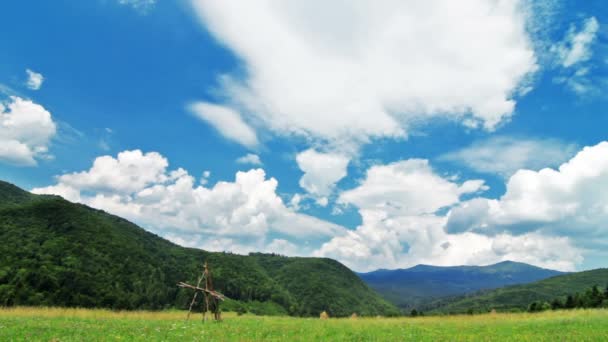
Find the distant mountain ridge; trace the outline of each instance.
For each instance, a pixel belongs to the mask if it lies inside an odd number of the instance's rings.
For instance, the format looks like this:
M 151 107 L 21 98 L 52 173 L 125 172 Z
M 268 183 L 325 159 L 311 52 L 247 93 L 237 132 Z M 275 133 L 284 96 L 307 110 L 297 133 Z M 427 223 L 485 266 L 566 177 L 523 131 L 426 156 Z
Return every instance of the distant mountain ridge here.
M 446 313 L 487 312 L 493 310 L 503 311 L 524 310 L 534 301 L 550 301 L 556 298 L 583 292 L 596 285 L 604 289 L 608 284 L 608 269 L 602 268 L 593 270 L 564 274 L 526 284 L 514 285 L 496 289 L 482 291 L 473 294 L 457 297 L 440 299 L 430 304 L 433 308 L 430 313 Z
M 451 266 L 447 267 L 426 265 L 418 265 L 411 268 L 391 270 L 382 269 L 365 273 L 359 273 L 360 277 L 371 287 L 381 294 L 384 298 L 403 309 L 420 308 L 439 298 L 461 295 L 487 289 L 492 289 L 517 284 L 524 284 L 563 274 L 562 272 L 546 269 L 523 263 L 510 261 L 504 261 L 493 265 L 483 266 Z
M 348 268 L 335 260 L 324 258 L 304 258 L 255 253 L 248 255 L 209 252 L 197 249 L 178 246 L 149 232 L 122 218 L 79 204 L 69 202 L 58 196 L 35 195 L 0 180 L 0 306 L 26 305 L 37 306 L 101 307 L 117 309 L 155 309 L 187 307 L 192 294 L 175 286 L 180 281 L 195 282 L 200 273 L 203 261 L 208 261 L 212 269 L 215 288 L 231 299 L 224 307 L 264 314 L 286 314 L 316 317 L 322 311 L 327 311 L 331 316 L 364 315 L 392 315 L 398 312 L 397 308 L 385 301 Z

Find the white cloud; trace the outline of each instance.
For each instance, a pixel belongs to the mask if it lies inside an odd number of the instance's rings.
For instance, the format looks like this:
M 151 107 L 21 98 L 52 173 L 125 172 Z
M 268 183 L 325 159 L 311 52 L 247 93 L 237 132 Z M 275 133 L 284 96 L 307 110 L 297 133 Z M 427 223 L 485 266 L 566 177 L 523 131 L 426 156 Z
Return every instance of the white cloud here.
M 32 90 L 39 90 L 41 87 L 44 80 L 43 74 L 35 72 L 29 69 L 25 69 L 28 76 L 28 79 L 26 83 L 27 87 Z
M 205 170 L 202 174 L 202 175 L 199 182 L 200 182 L 201 185 L 206 185 L 208 182 L 211 175 L 211 171 L 207 170 Z
M 579 245 L 608 247 L 606 224 L 608 220 L 608 141 L 591 147 L 586 147 L 575 156 L 557 169 L 544 168 L 538 171 L 526 170 L 518 170 L 507 182 L 505 195 L 498 199 L 475 199 L 465 203 L 451 212 L 447 227 L 450 232 L 457 232 L 470 230 L 486 234 L 493 234 L 497 231 L 510 231 L 516 233 L 535 231 L 571 236 Z
M 583 260 L 580 249 L 573 247 L 571 239 L 567 237 L 545 237 L 537 232 L 532 232 L 517 236 L 513 236 L 508 234 L 500 234 L 493 239 L 491 248 L 493 253 L 505 260 L 516 260 L 527 263 L 536 264 L 542 267 L 566 271 L 575 271 L 575 265 L 580 264 Z
M 246 147 L 253 148 L 258 145 L 258 140 L 255 131 L 243 120 L 238 112 L 230 108 L 203 102 L 197 102 L 189 106 L 190 111 L 200 119 L 205 121 L 214 127 L 221 134 L 226 138 L 234 141 Z
M 222 77 L 222 90 L 232 106 L 241 110 L 279 134 L 294 134 L 330 142 L 335 145 L 364 143 L 375 137 L 405 137 L 412 123 L 435 117 L 448 117 L 491 130 L 512 115 L 516 102 L 514 97 L 529 75 L 537 71 L 536 58 L 526 28 L 527 16 L 520 1 L 496 1 L 474 0 L 463 3 L 449 0 L 428 2 L 398 1 L 380 2 L 357 1 L 328 3 L 324 1 L 271 1 L 259 2 L 192 0 L 193 6 L 201 21 L 218 40 L 229 48 L 244 62 L 245 79 L 236 75 Z
M 427 160 L 421 159 L 410 159 L 385 165 L 372 166 L 367 172 L 365 180 L 357 188 L 343 192 L 339 197 L 338 202 L 345 204 L 352 204 L 363 210 L 381 210 L 393 215 L 408 215 L 431 214 L 444 207 L 448 207 L 457 203 L 461 194 L 472 193 L 488 189 L 481 180 L 468 181 L 460 185 L 441 177 L 434 173 Z
M 318 256 L 333 257 L 358 270 L 370 270 L 378 268 L 403 268 L 422 263 L 438 265 L 470 265 L 489 264 L 506 260 L 513 260 L 531 263 L 536 265 L 564 270 L 573 270 L 582 260 L 582 252 L 567 238 L 536 232 L 530 232 L 518 235 L 502 232 L 490 236 L 477 232 L 464 231 L 448 232 L 446 226 L 449 216 L 437 213 L 439 209 L 459 205 L 462 194 L 479 192 L 488 189 L 481 180 L 469 180 L 460 184 L 439 176 L 431 169 L 426 160 L 413 159 L 390 164 L 373 166 L 369 169 L 365 180 L 356 188 L 340 194 L 340 202 L 357 206 L 363 223 L 354 230 L 333 238 L 313 253 Z
M 546 167 L 552 167 L 557 166 L 571 157 L 577 152 L 577 146 L 573 144 L 568 144 L 555 139 L 533 139 L 499 136 L 475 142 L 468 147 L 442 155 L 439 159 L 463 164 L 477 172 L 498 174 L 507 178 L 520 169 L 528 169 L 537 170 Z
M 249 153 L 245 155 L 236 159 L 236 162 L 240 164 L 260 165 L 262 165 L 263 164 L 260 158 L 257 154 L 255 154 Z
M 575 26 L 571 25 L 564 39 L 551 47 L 551 51 L 556 55 L 557 61 L 562 68 L 560 75 L 554 78 L 554 82 L 564 84 L 570 89 L 579 95 L 585 95 L 596 90 L 596 87 L 589 74 L 591 68 L 587 62 L 592 58 L 592 46 L 597 37 L 599 29 L 599 23 L 595 17 L 590 17 L 584 21 L 581 30 L 577 32 Z
M 152 152 L 144 154 L 138 150 L 132 151 L 125 151 L 118 154 L 117 158 L 110 156 L 104 156 L 96 158 L 90 170 L 74 173 L 61 175 L 58 179 L 59 184 L 65 185 L 75 189 L 88 190 L 102 193 L 121 194 L 129 194 L 143 189 L 153 184 L 162 183 L 172 178 L 176 178 L 183 174 L 183 170 L 179 170 L 175 173 L 170 175 L 165 172 L 169 162 L 165 158 L 156 152 Z
M 553 46 L 552 49 L 557 55 L 559 61 L 562 66 L 567 68 L 590 59 L 592 54 L 591 46 L 595 39 L 599 29 L 599 23 L 595 17 L 590 17 L 584 21 L 583 26 L 579 32 L 576 32 L 576 27 L 572 25 L 566 35 L 564 40 Z
M 322 153 L 312 149 L 309 149 L 296 155 L 296 160 L 299 167 L 304 173 L 299 182 L 300 186 L 316 199 L 319 205 L 324 206 L 328 204 L 328 196 L 330 196 L 337 182 L 347 175 L 347 167 L 349 163 L 349 158 L 343 155 L 334 153 Z
M 595 93 L 597 90 L 596 86 L 592 80 L 589 76 L 589 67 L 581 67 L 572 73 L 568 75 L 555 77 L 553 81 L 558 84 L 562 84 L 566 85 L 569 89 L 578 95 L 586 95 Z
M 0 162 L 23 166 L 33 166 L 37 164 L 36 159 L 44 158 L 48 158 L 48 148 L 51 138 L 56 134 L 56 126 L 52 119 L 51 113 L 47 111 L 44 107 L 29 100 L 13 96 L 8 103 L 0 103 Z
M 58 176 L 57 185 L 33 189 L 33 193 L 62 195 L 69 200 L 83 203 L 135 221 L 161 235 L 167 236 L 174 241 L 197 241 L 198 247 L 213 245 L 215 249 L 229 250 L 230 245 L 222 248 L 217 244 L 227 240 L 248 250 L 266 250 L 268 234 L 277 234 L 301 241 L 315 241 L 339 234 L 344 231 L 342 227 L 310 216 L 298 213 L 287 207 L 276 193 L 278 182 L 273 178 L 267 179 L 264 170 L 258 169 L 237 173 L 234 182 L 219 181 L 213 187 L 195 186 L 195 179 L 183 169 L 168 170 L 168 160 L 156 152 L 143 153 L 135 150 L 120 152 L 116 158 L 109 156 L 97 157 L 90 170 Z
M 497 231 L 463 229 L 455 232 L 445 227 L 454 219 L 453 212 L 477 201 L 477 216 L 487 217 L 487 212 L 492 213 L 492 200 L 467 201 L 444 215 L 439 209 L 459 205 L 461 195 L 481 192 L 487 188 L 481 180 L 470 180 L 459 182 L 438 176 L 425 160 L 416 159 L 371 167 L 359 186 L 340 195 L 339 204 L 357 206 L 363 223 L 351 232 L 339 226 L 295 211 L 300 201 L 300 195 L 294 196 L 289 208 L 276 193 L 278 182 L 273 178 L 267 179 L 264 171 L 260 169 L 237 173 L 234 182 L 219 181 L 213 187 L 195 186 L 195 179 L 182 169 L 169 170 L 167 159 L 155 152 L 145 153 L 137 150 L 121 152 L 117 157 L 105 156 L 97 158 L 89 170 L 60 176 L 52 187 L 33 189 L 34 193 L 53 193 L 128 218 L 177 243 L 210 250 L 239 252 L 264 251 L 290 255 L 310 255 L 332 257 L 360 271 L 383 267 L 406 267 L 421 263 L 444 265 L 469 264 L 487 264 L 505 260 L 515 260 L 563 270 L 573 270 L 582 260 L 582 252 L 572 239 L 560 235 L 560 230 L 535 229 L 528 231 L 503 230 Z M 602 213 L 595 222 L 605 221 L 605 199 L 600 187 L 587 179 L 603 177 L 608 173 L 608 142 L 583 151 L 560 169 L 562 180 L 571 182 L 561 185 L 557 177 L 540 177 L 536 181 L 524 180 L 529 189 L 513 180 L 524 171 L 514 174 L 509 183 L 507 193 L 500 201 L 512 198 L 515 190 L 537 191 L 551 189 L 545 199 L 536 194 L 518 204 L 503 206 L 524 208 L 531 200 L 543 211 L 546 207 L 544 200 L 556 200 L 557 208 L 539 216 L 551 218 L 557 211 L 568 217 L 570 198 L 560 198 L 558 189 L 564 190 L 575 185 L 582 189 L 597 188 L 578 208 L 586 208 L 577 214 L 583 220 L 590 220 L 592 214 Z M 598 237 L 606 233 L 598 229 Z M 521 219 L 512 222 L 521 223 Z
M 503 233 L 491 236 L 470 232 L 455 234 L 449 234 L 444 231 L 445 217 L 432 215 L 390 216 L 382 211 L 361 211 L 364 223 L 355 230 L 334 238 L 315 251 L 314 255 L 335 258 L 358 271 L 367 271 L 379 268 L 403 268 L 421 264 L 428 264 L 448 266 L 459 265 L 485 265 L 507 260 L 525 262 L 548 268 L 571 271 L 582 261 L 581 250 L 574 247 L 569 238 L 548 236 L 536 232 L 518 235 Z
M 284 239 L 274 239 L 266 246 L 265 251 L 269 253 L 277 253 L 282 255 L 286 255 L 293 256 L 298 255 L 299 247 L 294 244 Z
M 462 202 L 459 197 L 462 193 L 483 190 L 483 181 L 467 181 L 459 185 L 448 178 L 442 178 L 435 174 L 424 160 L 411 160 L 385 165 L 374 166 L 368 170 L 366 178 L 359 187 L 342 193 L 340 201 L 357 206 L 363 223 L 354 230 L 333 238 L 316 251 L 316 255 L 334 257 L 357 269 L 371 269 L 379 267 L 405 267 L 420 263 L 445 265 L 464 264 L 483 264 L 506 260 L 514 260 L 562 270 L 572 270 L 583 261 L 583 256 L 600 253 L 608 248 L 607 230 L 608 210 L 608 142 L 602 142 L 594 146 L 586 147 L 556 169 L 546 168 L 537 171 L 522 169 L 514 173 L 508 180 L 505 194 L 498 199 L 476 198 Z M 451 208 L 446 215 L 437 209 L 446 207 Z

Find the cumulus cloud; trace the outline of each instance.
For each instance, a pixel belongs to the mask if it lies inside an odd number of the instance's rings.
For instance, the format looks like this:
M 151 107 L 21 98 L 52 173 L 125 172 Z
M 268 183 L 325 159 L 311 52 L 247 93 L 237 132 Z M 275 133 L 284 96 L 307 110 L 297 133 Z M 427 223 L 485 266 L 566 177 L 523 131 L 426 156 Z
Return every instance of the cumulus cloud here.
M 421 263 L 444 265 L 469 264 L 488 264 L 505 260 L 515 260 L 562 270 L 573 270 L 582 260 L 582 250 L 576 240 L 563 236 L 565 225 L 557 224 L 558 229 L 550 230 L 543 227 L 523 231 L 511 229 L 509 225 L 531 222 L 539 223 L 574 222 L 578 233 L 605 236 L 600 224 L 606 220 L 605 198 L 601 185 L 608 172 L 608 142 L 584 150 L 552 175 L 533 176 L 547 171 L 520 171 L 511 177 L 506 194 L 498 200 L 478 199 L 461 202 L 462 195 L 480 193 L 487 189 L 482 180 L 455 181 L 452 177 L 441 177 L 431 168 L 427 160 L 415 159 L 371 167 L 360 185 L 339 195 L 338 203 L 356 206 L 362 218 L 362 224 L 352 230 L 297 212 L 301 196 L 295 195 L 290 206 L 286 205 L 276 192 L 278 183 L 274 178 L 267 178 L 262 168 L 237 173 L 233 181 L 221 181 L 210 187 L 195 184 L 195 179 L 182 169 L 170 170 L 166 158 L 156 152 L 124 151 L 115 156 L 103 156 L 96 159 L 89 170 L 61 175 L 54 186 L 34 189 L 34 193 L 56 194 L 127 218 L 179 244 L 211 250 L 239 252 L 264 251 L 292 255 L 310 255 L 332 257 L 359 271 L 382 267 L 387 268 L 406 267 Z M 493 222 L 499 222 L 504 229 L 472 229 L 467 226 L 478 226 L 479 219 L 489 220 L 497 209 L 502 210 Z M 451 230 L 450 226 L 458 215 L 465 229 Z M 530 211 L 528 203 L 535 203 L 541 212 Z M 573 205 L 573 199 L 584 201 L 579 205 Z M 592 194 L 589 198 L 583 196 L 583 191 Z M 575 216 L 576 220 L 562 221 Z M 597 229 L 589 229 L 592 222 Z M 445 215 L 444 208 L 452 209 Z M 459 215 L 454 214 L 459 210 L 465 210 Z M 548 189 L 546 196 L 539 195 Z M 516 179 L 524 176 L 532 179 Z
M 255 154 L 249 153 L 245 155 L 236 159 L 236 162 L 240 164 L 258 165 L 262 165 L 263 164 L 260 158 L 257 154 Z
M 340 193 L 338 201 L 344 204 L 351 204 L 363 210 L 380 210 L 392 215 L 404 215 L 431 214 L 442 208 L 458 203 L 459 199 L 462 194 L 479 192 L 487 189 L 482 180 L 470 180 L 460 185 L 441 177 L 435 173 L 429 164 L 428 160 L 422 159 L 410 159 L 403 161 L 397 162 L 386 165 L 379 165 L 373 166 L 367 171 L 365 180 L 357 188 Z
M 561 270 L 573 270 L 582 260 L 582 252 L 570 239 L 537 231 L 515 234 L 507 232 L 498 232 L 492 235 L 471 231 L 447 231 L 446 226 L 453 216 L 442 214 L 440 208 L 460 208 L 460 198 L 463 194 L 478 193 L 487 189 L 482 180 L 468 180 L 460 184 L 436 174 L 426 160 L 412 159 L 386 165 L 377 165 L 370 168 L 365 178 L 357 188 L 342 193 L 339 200 L 344 203 L 356 206 L 363 221 L 356 229 L 331 239 L 313 253 L 318 256 L 333 257 L 358 270 L 372 270 L 378 268 L 403 268 L 422 263 L 438 265 L 470 265 L 489 264 L 506 260 L 515 260 Z M 464 202 L 473 205 L 475 201 L 468 201 Z M 480 213 L 485 209 L 482 202 Z
M 301 152 L 296 156 L 296 160 L 299 167 L 304 173 L 299 182 L 300 186 L 316 199 L 318 204 L 325 206 L 328 204 L 328 196 L 330 196 L 337 182 L 347 175 L 347 167 L 349 163 L 349 158 L 343 155 L 335 153 L 322 153 L 313 149 L 309 149 Z
M 583 255 L 600 253 L 608 248 L 606 224 L 608 218 L 608 142 L 602 142 L 594 146 L 586 147 L 556 169 L 548 168 L 537 170 L 520 169 L 507 180 L 505 194 L 496 199 L 478 197 L 464 201 L 459 198 L 460 194 L 483 190 L 483 182 L 471 179 L 459 185 L 434 173 L 424 160 L 411 160 L 385 165 L 374 166 L 368 170 L 366 179 L 356 188 L 342 193 L 339 199 L 343 202 L 356 206 L 362 218 L 362 224 L 354 230 L 333 238 L 316 251 L 316 255 L 335 257 L 358 269 L 371 269 L 379 267 L 404 267 L 419 263 L 444 264 L 483 264 L 506 260 L 515 260 L 562 270 L 572 270 L 583 261 Z M 448 207 L 447 215 L 438 209 Z
M 294 244 L 284 239 L 274 239 L 266 246 L 265 251 L 272 253 L 277 253 L 283 255 L 289 255 L 293 256 L 298 254 L 299 248 Z
M 190 111 L 198 118 L 205 121 L 211 125 L 222 135 L 226 138 L 234 141 L 246 147 L 253 148 L 258 145 L 258 140 L 255 132 L 242 118 L 239 112 L 227 107 L 212 104 L 204 102 L 197 102 L 189 106 Z
M 28 77 L 27 81 L 26 82 L 27 87 L 32 90 L 39 90 L 41 87 L 44 80 L 43 74 L 35 72 L 30 69 L 26 69 L 26 73 Z
M 421 264 L 427 264 L 447 266 L 462 265 L 486 265 L 508 260 L 515 260 L 553 269 L 572 271 L 582 260 L 582 251 L 574 246 L 567 237 L 546 236 L 538 233 L 529 233 L 521 235 L 502 234 L 490 236 L 469 232 L 458 234 L 446 234 L 442 228 L 444 219 L 436 216 L 412 216 L 377 220 L 364 220 L 364 224 L 342 236 L 337 237 L 324 244 L 319 250 L 315 251 L 315 255 L 335 258 L 358 270 L 368 271 L 380 268 L 403 268 Z
M 329 142 L 338 145 L 364 143 L 375 137 L 404 138 L 413 123 L 436 117 L 446 117 L 491 130 L 511 116 L 516 104 L 515 96 L 527 78 L 537 70 L 536 59 L 526 28 L 526 14 L 519 1 L 493 1 L 476 0 L 463 3 L 451 1 L 414 2 L 392 1 L 379 3 L 373 2 L 273 1 L 257 2 L 192 0 L 193 8 L 209 31 L 244 62 L 245 78 L 238 73 L 221 77 L 221 90 L 232 106 L 241 110 L 279 134 L 297 135 Z
M 48 147 L 52 138 L 56 132 L 56 125 L 53 120 L 50 112 L 40 105 L 28 100 L 14 96 L 4 103 L 0 103 L 0 162 L 21 166 L 33 166 L 37 165 L 37 159 L 49 157 L 48 152 Z
M 195 179 L 183 169 L 168 170 L 168 160 L 156 152 L 143 153 L 135 150 L 120 152 L 117 157 L 107 156 L 98 157 L 89 170 L 61 175 L 57 179 L 57 184 L 47 187 L 32 189 L 35 194 L 58 194 L 69 200 L 83 203 L 135 221 L 161 235 L 167 236 L 176 242 L 187 240 L 197 242 L 199 248 L 214 244 L 214 250 L 227 250 L 231 246 L 240 251 L 237 245 L 250 250 L 267 250 L 267 246 L 277 246 L 278 242 L 267 241 L 268 234 L 276 234 L 301 241 L 314 241 L 336 235 L 344 231 L 343 227 L 306 215 L 298 213 L 287 207 L 276 193 L 278 182 L 273 178 L 266 179 L 264 170 L 256 169 L 245 172 L 237 172 L 233 182 L 219 181 L 212 188 L 195 184 Z M 223 241 L 233 241 L 222 249 L 217 245 Z
M 269 241 L 263 240 L 244 241 L 240 239 L 214 236 L 208 237 L 198 235 L 185 237 L 178 234 L 170 233 L 163 236 L 167 239 L 179 245 L 194 248 L 201 248 L 208 251 L 223 252 L 229 252 L 241 254 L 247 254 L 253 252 L 258 252 L 273 253 L 290 256 L 298 256 L 302 254 L 300 247 L 284 239 L 273 239 Z
M 576 153 L 578 147 L 574 144 L 568 144 L 556 139 L 535 139 L 499 136 L 475 142 L 468 147 L 442 155 L 439 160 L 455 162 L 464 165 L 478 172 L 497 174 L 507 178 L 520 169 L 527 169 L 538 170 L 542 168 L 558 166 Z
M 608 142 L 603 142 L 591 147 L 586 147 L 572 158 L 555 169 L 545 168 L 537 171 L 529 170 L 520 170 L 510 177 L 506 185 L 506 193 L 498 199 L 475 199 L 464 203 L 450 214 L 447 230 L 452 232 L 467 231 L 474 231 L 486 234 L 493 234 L 497 231 L 507 231 L 519 233 L 537 230 L 550 233 L 572 236 L 579 245 L 608 247 L 607 231 L 605 223 L 608 219 Z

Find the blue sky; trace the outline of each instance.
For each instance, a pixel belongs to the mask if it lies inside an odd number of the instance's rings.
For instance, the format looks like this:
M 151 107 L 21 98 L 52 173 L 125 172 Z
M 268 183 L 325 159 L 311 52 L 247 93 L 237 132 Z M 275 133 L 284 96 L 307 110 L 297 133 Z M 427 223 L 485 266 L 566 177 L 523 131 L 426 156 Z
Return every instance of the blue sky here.
M 243 4 L 231 1 L 95 0 L 91 1 L 22 1 L 3 4 L 0 37 L 4 44 L 0 66 L 0 178 L 37 193 L 51 193 L 123 216 L 177 243 L 211 250 L 256 251 L 336 258 L 356 270 L 407 267 L 417 264 L 486 264 L 510 259 L 565 270 L 604 267 L 608 242 L 608 165 L 606 91 L 608 84 L 607 11 L 600 1 L 472 1 L 464 5 L 448 1 L 408 4 L 397 2 L 373 6 L 365 2 L 264 2 Z

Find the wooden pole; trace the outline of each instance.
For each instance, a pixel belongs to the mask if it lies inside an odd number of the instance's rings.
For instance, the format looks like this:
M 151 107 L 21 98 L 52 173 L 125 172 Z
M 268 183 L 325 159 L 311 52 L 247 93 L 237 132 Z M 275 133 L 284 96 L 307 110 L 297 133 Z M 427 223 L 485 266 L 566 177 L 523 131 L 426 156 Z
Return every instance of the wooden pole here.
M 207 260 L 204 264 L 204 269 L 205 287 L 205 292 L 203 292 L 205 301 L 205 309 L 203 315 L 203 322 L 206 322 L 207 317 L 207 313 L 209 310 L 209 301 L 208 290 L 209 292 L 208 283 L 208 276 L 209 276 Z
M 180 282 L 177 287 L 188 288 L 205 293 L 207 293 L 211 296 L 223 301 L 227 298 L 227 297 L 220 293 L 215 291 L 209 290 L 191 285 L 186 283 Z
M 221 320 L 221 312 L 219 308 L 219 303 L 227 298 L 224 295 L 214 290 L 210 272 L 208 266 L 207 262 L 204 262 L 203 273 L 199 279 L 196 286 L 195 286 L 182 282 L 177 283 L 178 287 L 191 289 L 195 292 L 192 300 L 190 304 L 187 319 L 188 320 L 191 314 L 192 309 L 196 301 L 196 299 L 199 291 L 204 295 L 204 304 L 205 306 L 202 315 L 203 322 L 207 321 L 207 314 L 210 310 L 210 301 L 212 301 L 213 307 L 214 320 Z M 205 288 L 200 287 L 203 280 L 205 281 Z
M 190 304 L 189 309 L 187 316 L 187 320 L 189 320 L 189 316 L 190 318 L 192 308 L 196 300 L 198 293 L 198 291 L 195 291 L 194 295 Z M 199 287 L 201 282 L 202 281 L 204 277 L 204 272 L 199 278 L 196 287 Z

